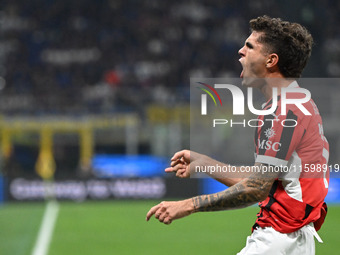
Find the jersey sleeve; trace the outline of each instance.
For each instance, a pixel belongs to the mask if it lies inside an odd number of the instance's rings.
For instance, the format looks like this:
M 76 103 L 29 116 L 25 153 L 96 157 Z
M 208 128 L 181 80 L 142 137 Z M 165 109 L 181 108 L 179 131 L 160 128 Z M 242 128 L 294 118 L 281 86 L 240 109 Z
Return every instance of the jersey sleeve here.
M 263 125 L 256 130 L 255 136 L 256 158 L 255 162 L 267 164 L 275 166 L 287 166 L 289 160 L 299 144 L 305 132 L 305 129 L 301 122 L 303 117 L 299 117 L 290 109 L 286 115 L 274 115 L 276 114 L 262 116 Z

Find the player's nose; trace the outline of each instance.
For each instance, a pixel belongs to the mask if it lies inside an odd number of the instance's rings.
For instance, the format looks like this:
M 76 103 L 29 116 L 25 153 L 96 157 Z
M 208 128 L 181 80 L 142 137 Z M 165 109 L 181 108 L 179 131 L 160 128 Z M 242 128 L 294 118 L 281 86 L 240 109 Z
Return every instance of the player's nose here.
M 238 54 L 242 57 L 244 57 L 246 55 L 244 45 L 240 50 L 239 48 Z
M 245 47 L 243 46 L 238 52 L 238 54 L 242 57 L 246 56 L 245 55 Z

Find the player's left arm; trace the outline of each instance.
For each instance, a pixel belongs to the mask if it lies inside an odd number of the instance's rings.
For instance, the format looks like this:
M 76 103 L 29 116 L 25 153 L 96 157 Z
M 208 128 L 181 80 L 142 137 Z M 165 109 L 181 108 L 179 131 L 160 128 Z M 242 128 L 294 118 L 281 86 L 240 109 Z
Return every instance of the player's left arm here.
M 206 195 L 202 195 L 181 201 L 173 202 L 163 202 L 151 208 L 147 214 L 147 221 L 154 214 L 157 219 L 165 224 L 169 224 L 174 220 L 187 216 L 195 212 L 212 211 L 217 211 L 241 208 L 246 207 L 264 200 L 268 195 L 273 184 L 279 173 L 272 171 L 268 171 L 268 166 L 266 165 L 258 163 L 254 166 L 258 168 L 258 171 L 254 171 L 254 173 L 226 190 L 217 193 Z M 266 167 L 266 171 L 262 171 L 265 169 Z
M 266 199 L 275 180 L 278 177 L 279 173 L 268 171 L 268 165 L 261 164 L 257 163 L 255 166 L 260 170 L 252 174 L 247 178 L 245 178 L 241 181 L 228 189 L 214 194 L 204 195 L 199 196 L 192 198 L 195 212 L 204 211 L 214 211 L 234 209 L 246 207 L 258 202 L 262 201 Z M 267 169 L 264 171 L 262 170 Z

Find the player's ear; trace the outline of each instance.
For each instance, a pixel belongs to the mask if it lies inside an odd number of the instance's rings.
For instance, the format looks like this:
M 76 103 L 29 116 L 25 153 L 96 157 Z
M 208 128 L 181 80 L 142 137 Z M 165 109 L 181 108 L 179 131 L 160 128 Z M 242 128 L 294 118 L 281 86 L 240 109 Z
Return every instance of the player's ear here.
M 275 53 L 273 53 L 269 55 L 266 62 L 266 68 L 270 69 L 276 66 L 277 66 L 279 59 L 278 55 Z

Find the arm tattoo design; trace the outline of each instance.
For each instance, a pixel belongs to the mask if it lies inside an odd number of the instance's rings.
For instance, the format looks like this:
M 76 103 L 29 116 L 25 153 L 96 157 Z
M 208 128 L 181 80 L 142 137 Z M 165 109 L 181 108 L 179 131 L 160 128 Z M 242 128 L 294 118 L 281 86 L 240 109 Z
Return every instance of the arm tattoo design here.
M 253 175 L 236 184 L 228 189 L 214 194 L 204 195 L 198 196 L 191 199 L 193 203 L 195 212 L 204 211 L 216 211 L 232 209 L 245 207 L 251 205 L 264 199 L 264 198 L 268 193 L 276 177 L 264 178 L 263 176 L 259 177 L 254 174 Z

